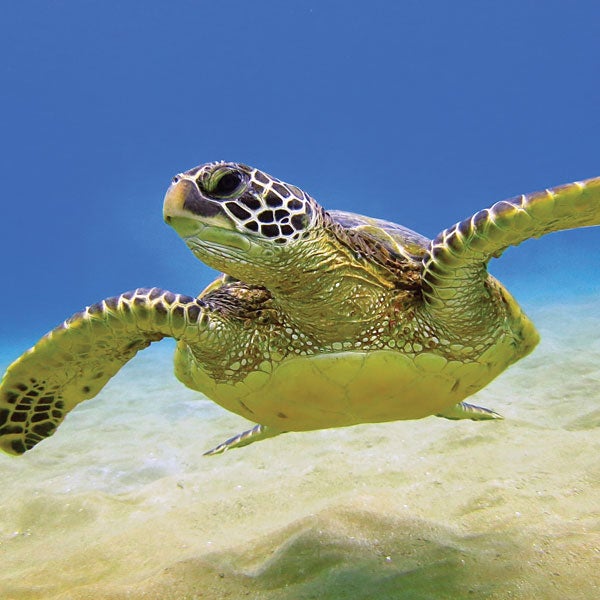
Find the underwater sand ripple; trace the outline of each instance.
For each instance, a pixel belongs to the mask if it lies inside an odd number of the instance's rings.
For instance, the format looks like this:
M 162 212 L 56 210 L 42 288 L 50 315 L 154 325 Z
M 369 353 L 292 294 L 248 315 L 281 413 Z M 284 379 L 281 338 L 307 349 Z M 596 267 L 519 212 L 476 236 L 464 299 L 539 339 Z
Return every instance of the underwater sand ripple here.
M 178 385 L 169 373 L 168 347 L 140 355 L 100 396 L 72 413 L 57 434 L 22 458 L 0 457 L 0 551 L 4 565 L 0 577 L 0 597 L 17 599 L 232 598 L 282 599 L 393 598 L 587 599 L 600 597 L 600 448 L 599 423 L 600 307 L 596 301 L 576 310 L 564 307 L 531 311 L 544 336 L 539 349 L 477 395 L 477 402 L 502 412 L 506 421 L 477 423 L 431 419 L 283 436 L 214 458 L 201 457 L 202 451 L 244 427 L 245 423 Z

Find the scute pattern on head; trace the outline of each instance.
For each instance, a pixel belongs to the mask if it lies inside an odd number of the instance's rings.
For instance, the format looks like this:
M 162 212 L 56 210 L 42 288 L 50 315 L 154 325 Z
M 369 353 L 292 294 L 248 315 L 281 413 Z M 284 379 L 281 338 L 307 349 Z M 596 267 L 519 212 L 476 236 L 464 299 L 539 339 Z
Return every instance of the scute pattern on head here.
M 183 173 L 182 177 L 193 178 L 203 194 L 212 199 L 221 202 L 223 209 L 240 230 L 262 235 L 281 245 L 297 240 L 307 235 L 306 230 L 316 222 L 320 211 L 315 201 L 299 188 L 272 177 L 254 168 L 235 163 L 217 162 Z M 233 177 L 238 178 L 238 185 L 234 186 Z M 227 186 L 218 185 L 226 179 Z M 229 192 L 223 195 L 223 190 Z

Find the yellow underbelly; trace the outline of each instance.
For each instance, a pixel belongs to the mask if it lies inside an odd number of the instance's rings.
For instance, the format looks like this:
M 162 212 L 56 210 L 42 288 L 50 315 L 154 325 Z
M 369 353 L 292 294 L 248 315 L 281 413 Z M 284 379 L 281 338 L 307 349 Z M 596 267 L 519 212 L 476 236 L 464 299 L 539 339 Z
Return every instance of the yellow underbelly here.
M 234 383 L 217 383 L 193 361 L 185 361 L 183 354 L 176 358 L 176 374 L 186 385 L 201 392 L 223 407 L 252 421 L 284 431 L 298 431 L 345 426 L 361 423 L 413 419 L 417 419 L 441 412 L 474 393 L 486 385 L 515 360 L 514 349 L 509 340 L 501 341 L 486 352 L 475 362 L 448 360 L 437 354 L 427 352 L 412 356 L 389 350 L 332 353 L 318 356 L 291 356 L 272 366 L 272 371 L 257 370 L 250 373 L 241 381 Z

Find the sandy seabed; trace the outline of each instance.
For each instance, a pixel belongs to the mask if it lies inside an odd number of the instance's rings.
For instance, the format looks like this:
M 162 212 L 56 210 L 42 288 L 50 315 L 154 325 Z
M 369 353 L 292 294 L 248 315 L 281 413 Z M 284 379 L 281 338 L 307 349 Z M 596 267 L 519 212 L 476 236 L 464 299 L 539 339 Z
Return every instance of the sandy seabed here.
M 21 458 L 0 456 L 0 598 L 5 599 L 264 599 L 273 600 L 380 599 L 594 599 L 600 597 L 600 302 L 529 309 L 544 338 L 538 349 L 473 398 L 474 402 L 498 410 L 507 420 L 490 422 L 454 422 L 436 418 L 281 436 L 211 458 L 201 453 L 249 425 L 182 386 L 172 377 L 168 342 L 142 353 L 115 378 L 96 399 L 79 406 L 52 437 Z

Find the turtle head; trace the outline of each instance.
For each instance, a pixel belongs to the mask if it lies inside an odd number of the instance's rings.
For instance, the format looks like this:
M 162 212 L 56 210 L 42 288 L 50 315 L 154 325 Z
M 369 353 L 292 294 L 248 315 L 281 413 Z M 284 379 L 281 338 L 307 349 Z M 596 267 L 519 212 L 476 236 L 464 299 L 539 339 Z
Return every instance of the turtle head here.
M 175 176 L 164 200 L 164 220 L 177 231 L 196 256 L 211 267 L 241 279 L 263 283 L 264 278 L 258 271 L 291 261 L 300 246 L 320 229 L 323 211 L 315 201 L 298 188 L 274 178 L 256 169 L 237 163 L 218 162 L 205 164 Z

